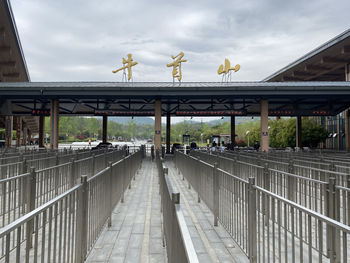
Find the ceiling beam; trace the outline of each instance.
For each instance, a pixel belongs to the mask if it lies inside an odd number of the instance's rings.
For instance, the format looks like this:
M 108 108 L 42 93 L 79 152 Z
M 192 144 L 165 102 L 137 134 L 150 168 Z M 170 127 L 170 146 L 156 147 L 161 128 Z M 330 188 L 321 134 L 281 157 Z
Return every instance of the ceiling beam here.
M 0 61 L 0 66 L 15 67 L 16 65 L 16 61 Z
M 16 72 L 12 73 L 3 73 L 3 77 L 16 78 L 18 78 L 20 75 L 20 73 Z
M 349 60 L 345 59 L 341 59 L 333 57 L 326 56 L 321 59 L 321 64 L 328 63 L 344 64 L 350 62 Z
M 299 78 L 291 76 L 283 76 L 283 81 L 303 81 L 303 79 L 301 78 Z
M 344 46 L 341 50 L 341 54 L 350 53 L 350 46 Z
M 293 77 L 296 77 L 301 76 L 299 77 L 308 76 L 313 76 L 314 74 L 310 72 L 300 71 L 294 71 L 292 74 Z
M 6 53 L 11 51 L 11 47 L 6 45 L 0 45 L 0 52 L 5 53 Z
M 326 70 L 330 70 L 330 68 L 322 65 L 306 64 L 304 68 L 305 71 L 311 71 Z

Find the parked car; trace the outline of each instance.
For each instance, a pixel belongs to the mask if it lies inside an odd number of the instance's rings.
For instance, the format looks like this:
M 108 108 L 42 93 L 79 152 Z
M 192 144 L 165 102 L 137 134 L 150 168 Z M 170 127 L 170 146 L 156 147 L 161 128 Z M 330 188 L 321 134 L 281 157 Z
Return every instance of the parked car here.
M 91 149 L 94 150 L 108 148 L 113 148 L 113 147 L 112 143 L 108 142 L 101 142 L 96 146 Z

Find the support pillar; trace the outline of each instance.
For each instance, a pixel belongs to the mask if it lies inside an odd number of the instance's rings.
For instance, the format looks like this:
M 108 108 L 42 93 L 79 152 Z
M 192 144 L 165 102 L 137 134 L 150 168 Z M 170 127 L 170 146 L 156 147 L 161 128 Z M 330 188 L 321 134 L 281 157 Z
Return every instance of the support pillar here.
M 26 138 L 27 134 L 26 125 L 24 122 L 22 125 L 22 145 L 26 145 Z
M 156 100 L 155 103 L 155 129 L 154 142 L 155 150 L 157 150 L 161 151 L 162 144 L 161 143 L 161 117 L 162 113 L 161 100 Z
M 235 135 L 236 137 L 235 128 L 235 116 L 231 116 L 231 123 L 230 127 L 231 137 L 231 142 L 234 147 L 236 143 L 235 142 Z
M 269 148 L 269 141 L 268 122 L 268 100 L 261 100 L 260 104 L 261 108 L 261 131 L 261 151 L 266 152 L 268 152 Z
M 59 101 L 57 100 L 52 100 L 51 103 L 50 122 L 51 135 L 50 138 L 50 145 L 51 149 L 58 149 L 58 144 L 59 126 Z
M 337 144 L 337 150 L 339 151 L 341 148 L 341 140 L 342 138 L 340 126 L 340 116 L 338 113 L 337 117 L 337 121 L 336 119 L 337 125 L 337 138 L 336 136 Z
M 297 147 L 301 148 L 302 146 L 302 120 L 301 116 L 297 116 L 296 121 L 296 147 Z
M 45 122 L 45 118 L 44 116 L 40 116 L 39 119 L 39 132 L 38 141 L 39 147 L 44 147 L 44 130 Z
M 13 116 L 6 116 L 5 119 L 5 131 L 6 129 L 5 136 L 5 146 L 7 147 L 11 147 L 12 145 L 12 140 L 13 120 Z
M 108 120 L 108 116 L 103 116 L 103 120 L 102 135 L 102 142 L 105 143 L 107 142 L 107 128 Z
M 350 117 L 350 113 L 348 108 L 344 113 L 346 114 L 344 114 L 345 122 L 345 144 L 346 148 L 345 146 L 347 152 L 350 152 L 350 126 L 349 128 L 350 123 L 349 119 Z
M 28 128 L 27 131 L 27 144 L 30 145 L 31 144 L 32 134 L 31 130 Z
M 171 129 L 171 119 L 170 112 L 167 112 L 166 125 L 166 153 L 169 154 L 170 154 L 171 150 L 170 145 Z
M 22 117 L 17 117 L 16 120 L 17 124 L 16 135 L 16 147 L 20 147 L 21 145 L 22 128 Z
M 348 109 L 344 112 L 345 122 L 345 145 L 346 151 L 350 152 L 350 126 L 349 128 L 350 122 L 349 123 L 350 114 L 349 109 Z M 350 64 L 349 64 L 345 66 L 345 81 L 350 81 Z

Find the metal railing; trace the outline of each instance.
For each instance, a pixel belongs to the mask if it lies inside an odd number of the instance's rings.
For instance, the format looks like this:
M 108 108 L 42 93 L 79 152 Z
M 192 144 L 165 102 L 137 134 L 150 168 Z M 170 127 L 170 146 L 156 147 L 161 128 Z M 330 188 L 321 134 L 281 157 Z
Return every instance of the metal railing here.
M 339 193 L 335 197 L 336 206 L 339 211 L 338 216 L 332 218 L 350 226 L 350 216 L 348 210 L 350 206 L 350 176 L 342 175 L 343 180 L 339 180 L 340 173 L 329 171 L 326 172 L 322 170 L 319 174 L 311 176 L 301 176 L 294 172 L 299 169 L 291 163 L 288 168 L 289 172 L 281 171 L 270 167 L 270 163 L 266 163 L 262 166 L 243 162 L 236 159 L 232 159 L 221 156 L 208 154 L 194 151 L 190 154 L 212 165 L 216 162 L 219 168 L 242 179 L 246 180 L 250 177 L 255 177 L 256 184 L 265 189 L 281 196 L 324 215 L 329 216 L 329 209 L 327 209 L 328 196 L 327 194 L 334 184 Z M 337 178 L 333 179 L 335 175 Z
M 45 203 L 74 186 L 78 183 L 81 175 L 86 175 L 89 177 L 106 168 L 109 162 L 115 162 L 123 158 L 126 152 L 122 151 L 113 151 L 111 152 L 106 152 L 96 156 L 94 155 L 87 158 L 78 160 L 72 159 L 71 162 L 60 164 L 47 168 L 39 170 L 36 170 L 32 167 L 28 173 L 1 180 L 0 181 L 0 228 L 8 224 L 39 206 Z M 33 190 L 35 194 L 35 202 L 31 208 L 28 204 L 28 193 Z
M 200 197 L 207 205 L 214 215 L 214 226 L 219 222 L 224 226 L 252 262 L 309 262 L 313 261 L 324 262 L 349 262 L 350 240 L 350 227 L 336 220 L 344 213 L 343 218 L 349 219 L 349 202 L 343 200 L 349 198 L 349 189 L 341 186 L 335 186 L 335 180 L 328 185 L 324 201 L 325 209 L 327 216 L 296 203 L 255 184 L 255 177 L 250 177 L 248 181 L 219 168 L 215 165 L 211 165 L 195 158 L 176 152 L 175 157 L 176 166 L 189 183 L 198 193 Z M 343 210 L 339 210 L 340 206 L 345 206 Z
M 137 152 L 132 155 L 124 158 L 115 163 L 110 163 L 109 167 L 101 171 L 88 180 L 87 175 L 81 176 L 81 183 L 75 186 L 39 207 L 19 218 L 10 224 L 0 229 L 0 257 L 6 262 L 27 262 L 31 261 L 36 262 L 83 262 L 91 249 L 99 234 L 107 222 L 109 227 L 111 224 L 111 215 L 115 205 L 121 199 L 126 188 L 131 182 L 132 178 L 141 164 L 142 156 L 140 152 Z M 28 196 L 30 196 L 29 203 L 33 205 L 35 198 L 35 194 L 31 190 Z M 123 187 L 119 187 L 122 181 Z
M 80 151 L 72 153 L 70 150 L 68 154 L 56 154 L 49 157 L 36 159 L 32 159 L 28 160 L 22 157 L 19 162 L 12 163 L 0 165 L 0 178 L 3 179 L 8 178 L 19 175 L 23 173 L 29 172 L 28 167 L 33 167 L 37 170 L 46 168 L 60 164 L 66 163 L 70 162 L 72 158 L 78 160 L 86 158 L 92 156 L 93 154 L 97 155 L 106 152 L 106 150 L 100 150 L 92 151 Z
M 199 261 L 187 226 L 183 214 L 180 203 L 180 193 L 174 190 L 167 174 L 169 169 L 163 167 L 163 162 L 157 153 L 156 159 L 158 171 L 161 200 L 161 209 L 163 217 L 163 230 L 167 254 L 167 258 L 169 263 L 181 262 L 198 263 Z

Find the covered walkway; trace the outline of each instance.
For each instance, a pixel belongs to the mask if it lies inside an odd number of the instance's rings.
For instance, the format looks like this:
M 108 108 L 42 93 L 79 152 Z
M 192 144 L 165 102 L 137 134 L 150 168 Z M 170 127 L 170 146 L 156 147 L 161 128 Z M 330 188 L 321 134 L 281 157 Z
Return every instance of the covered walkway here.
M 119 203 L 114 210 L 112 217 L 112 226 L 104 229 L 87 259 L 87 262 L 167 262 L 166 250 L 163 246 L 161 212 L 160 213 L 161 198 L 159 194 L 158 174 L 156 163 L 149 160 L 151 159 L 144 159 L 140 170 L 131 184 L 131 188 L 126 193 L 124 199 L 124 203 Z M 197 195 L 195 191 L 188 188 L 187 181 L 183 181 L 177 171 L 172 160 L 167 160 L 164 165 L 168 168 L 168 174 L 172 185 L 180 194 L 180 202 L 196 253 L 200 262 L 248 262 L 248 259 L 224 228 L 220 224 L 217 228 L 213 226 L 213 215 L 203 202 L 197 203 Z

